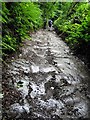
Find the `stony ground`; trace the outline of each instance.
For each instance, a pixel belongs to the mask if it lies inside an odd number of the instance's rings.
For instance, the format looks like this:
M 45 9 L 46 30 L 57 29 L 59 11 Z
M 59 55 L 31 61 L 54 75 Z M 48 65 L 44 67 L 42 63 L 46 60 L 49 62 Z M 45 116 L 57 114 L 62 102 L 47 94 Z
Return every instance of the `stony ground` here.
M 27 40 L 24 42 L 24 46 L 21 49 L 21 51 L 17 57 L 14 56 L 8 66 L 3 69 L 3 79 L 2 83 L 4 96 L 3 101 L 3 120 L 74 120 L 88 118 L 89 118 L 89 108 L 90 104 L 89 103 L 90 99 L 89 90 L 90 86 L 89 82 L 90 78 L 89 73 L 86 67 L 82 61 L 81 61 L 71 53 L 69 47 L 64 43 L 60 37 L 58 37 L 54 31 L 42 30 L 41 30 L 33 34 L 32 35 L 32 41 Z

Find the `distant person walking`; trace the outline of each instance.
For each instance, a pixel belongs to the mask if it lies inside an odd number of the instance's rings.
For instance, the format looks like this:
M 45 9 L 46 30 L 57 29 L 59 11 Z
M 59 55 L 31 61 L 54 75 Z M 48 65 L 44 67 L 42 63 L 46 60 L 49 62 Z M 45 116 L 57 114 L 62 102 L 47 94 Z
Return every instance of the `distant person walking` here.
M 51 19 L 48 21 L 49 30 L 52 30 L 52 23 L 53 23 Z

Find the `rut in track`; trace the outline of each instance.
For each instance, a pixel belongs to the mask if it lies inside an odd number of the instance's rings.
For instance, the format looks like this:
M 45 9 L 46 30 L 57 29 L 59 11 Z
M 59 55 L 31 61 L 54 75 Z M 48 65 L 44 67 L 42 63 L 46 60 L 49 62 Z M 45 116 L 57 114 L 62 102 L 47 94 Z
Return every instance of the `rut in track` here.
M 58 37 L 54 31 L 41 30 L 31 35 L 33 36 L 32 37 L 32 41 L 27 40 L 24 42 L 24 46 L 21 48 L 21 52 L 17 57 L 13 58 L 8 67 L 4 68 L 3 73 L 3 79 L 2 83 L 4 95 L 3 102 L 3 118 L 6 120 L 66 120 L 82 118 L 89 118 L 89 103 L 90 97 L 88 89 L 89 85 L 89 82 L 90 78 L 89 73 L 83 62 L 81 61 L 71 53 L 69 47 L 64 43 L 60 37 Z

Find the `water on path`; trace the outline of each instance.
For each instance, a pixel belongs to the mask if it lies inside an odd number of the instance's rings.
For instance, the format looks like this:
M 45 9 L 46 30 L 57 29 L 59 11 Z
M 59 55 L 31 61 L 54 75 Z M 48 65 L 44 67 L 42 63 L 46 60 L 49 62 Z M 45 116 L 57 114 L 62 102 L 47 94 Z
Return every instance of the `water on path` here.
M 21 49 L 21 53 L 15 58 L 10 62 L 8 67 L 4 68 L 3 73 L 3 80 L 2 82 L 4 95 L 3 102 L 3 119 L 6 120 L 65 120 L 90 118 L 89 113 L 90 113 L 89 106 L 90 108 L 89 102 L 90 98 L 89 89 L 89 82 L 90 78 L 89 73 L 83 62 L 81 61 L 76 57 L 72 55 L 68 46 L 53 32 L 40 30 L 36 33 L 32 35 L 32 41 L 30 41 L 26 40 L 23 47 Z

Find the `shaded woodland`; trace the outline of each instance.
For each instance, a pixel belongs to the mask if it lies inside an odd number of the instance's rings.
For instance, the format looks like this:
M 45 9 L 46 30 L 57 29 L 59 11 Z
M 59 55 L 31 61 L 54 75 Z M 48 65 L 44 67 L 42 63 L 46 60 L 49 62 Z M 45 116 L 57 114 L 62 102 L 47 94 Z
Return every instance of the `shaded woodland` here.
M 2 12 L 1 10 L 2 18 L 2 45 L 1 43 L 2 49 L 2 55 L 4 59 L 6 57 L 13 52 L 17 51 L 23 40 L 28 39 L 30 40 L 30 33 L 39 29 L 42 29 L 44 25 L 45 19 L 47 23 L 49 19 L 52 19 L 53 21 L 53 26 L 58 35 L 60 35 L 68 44 L 75 53 L 80 55 L 81 58 L 84 54 L 84 58 L 87 58 L 89 63 L 90 63 L 90 54 L 89 50 L 90 46 L 90 4 L 87 2 L 63 2 L 45 2 L 47 3 L 40 2 L 34 3 L 36 2 L 21 2 L 23 3 L 17 2 L 11 2 L 9 3 L 2 3 Z

